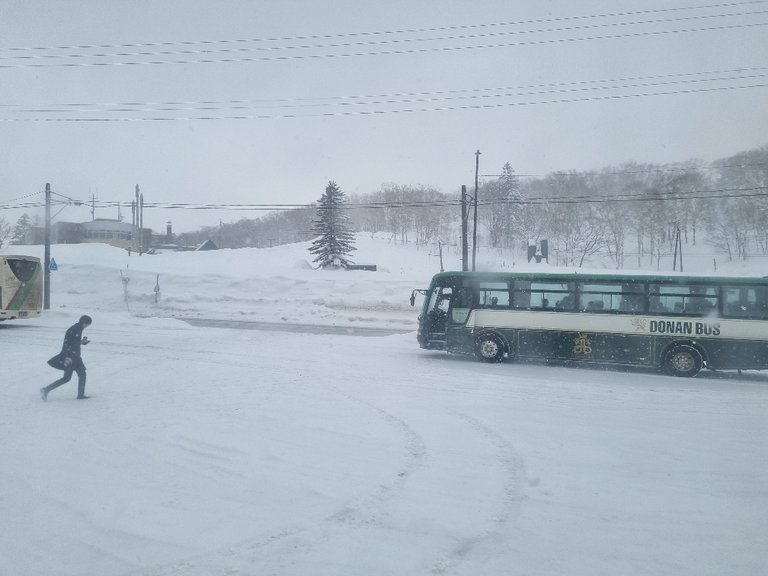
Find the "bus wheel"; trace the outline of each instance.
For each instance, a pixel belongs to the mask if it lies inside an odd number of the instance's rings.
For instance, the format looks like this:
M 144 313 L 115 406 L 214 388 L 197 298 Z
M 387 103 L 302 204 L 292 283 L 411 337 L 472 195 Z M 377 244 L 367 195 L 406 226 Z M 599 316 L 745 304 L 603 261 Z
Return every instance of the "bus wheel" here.
M 499 362 L 503 359 L 504 351 L 504 347 L 502 342 L 497 336 L 491 335 L 485 335 L 477 338 L 475 345 L 475 354 L 479 360 L 491 363 Z
M 667 355 L 665 365 L 671 374 L 675 376 L 686 377 L 692 377 L 699 373 L 702 367 L 703 361 L 701 354 L 694 347 L 686 345 L 677 345 L 672 348 Z

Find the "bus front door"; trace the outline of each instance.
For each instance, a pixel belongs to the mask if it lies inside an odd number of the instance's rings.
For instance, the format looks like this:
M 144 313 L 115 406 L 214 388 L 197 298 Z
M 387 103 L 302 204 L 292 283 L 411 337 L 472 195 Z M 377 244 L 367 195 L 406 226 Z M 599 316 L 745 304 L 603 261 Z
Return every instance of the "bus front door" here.
M 435 287 L 431 293 L 425 314 L 422 319 L 424 346 L 426 348 L 439 349 L 445 349 L 446 345 L 446 330 L 449 312 L 453 295 L 453 291 L 451 287 Z

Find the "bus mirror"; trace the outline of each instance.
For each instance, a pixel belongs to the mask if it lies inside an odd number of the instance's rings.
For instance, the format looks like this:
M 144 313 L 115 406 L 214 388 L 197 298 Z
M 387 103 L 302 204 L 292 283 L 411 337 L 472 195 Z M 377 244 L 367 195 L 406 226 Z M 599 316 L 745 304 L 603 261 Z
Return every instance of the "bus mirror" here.
M 429 291 L 428 290 L 420 289 L 414 289 L 410 297 L 410 303 L 412 307 L 415 305 L 415 301 L 416 295 L 417 293 L 421 294 L 425 296 L 427 295 Z

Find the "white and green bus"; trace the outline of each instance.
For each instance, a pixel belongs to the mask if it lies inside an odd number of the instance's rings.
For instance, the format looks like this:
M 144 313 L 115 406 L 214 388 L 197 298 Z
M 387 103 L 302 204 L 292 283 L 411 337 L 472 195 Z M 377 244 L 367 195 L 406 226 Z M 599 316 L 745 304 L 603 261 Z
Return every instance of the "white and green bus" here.
M 540 359 L 655 366 L 679 376 L 694 376 L 702 369 L 768 369 L 768 278 L 562 273 L 502 273 L 444 272 L 434 276 L 428 290 L 415 290 L 410 300 L 414 305 L 416 291 L 425 295 L 419 322 L 418 339 L 421 348 L 445 350 L 451 353 L 473 354 L 482 361 L 499 362 L 505 358 Z
M 10 255 L 0 255 L 0 321 L 11 319 L 28 318 L 40 316 L 42 311 L 43 299 L 43 273 L 40 259 L 35 257 Z

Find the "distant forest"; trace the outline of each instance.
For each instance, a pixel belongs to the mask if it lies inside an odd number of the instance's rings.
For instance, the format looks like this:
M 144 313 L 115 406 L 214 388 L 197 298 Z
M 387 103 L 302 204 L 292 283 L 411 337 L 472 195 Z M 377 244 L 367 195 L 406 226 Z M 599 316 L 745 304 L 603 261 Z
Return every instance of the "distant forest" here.
M 678 236 L 684 248 L 704 244 L 731 260 L 768 255 L 768 145 L 707 164 L 698 160 L 665 165 L 628 163 L 592 172 L 567 171 L 538 176 L 516 174 L 511 163 L 500 168 L 500 174 L 483 178 L 478 187 L 478 251 L 492 249 L 516 258 L 526 257 L 528 243 L 548 239 L 551 264 L 579 267 L 594 254 L 609 259 L 616 268 L 650 266 L 673 253 Z M 393 242 L 443 246 L 452 251 L 460 248 L 461 214 L 460 191 L 446 193 L 424 185 L 385 184 L 377 192 L 348 196 L 347 208 L 355 231 L 388 236 Z M 209 239 L 226 248 L 263 247 L 310 240 L 318 209 L 314 206 L 272 213 L 259 219 L 246 219 L 177 236 L 182 244 L 196 244 Z M 471 238 L 473 214 L 469 212 L 469 229 Z M 467 187 L 467 193 L 474 197 L 474 185 Z

